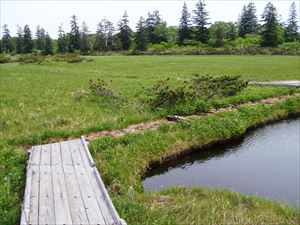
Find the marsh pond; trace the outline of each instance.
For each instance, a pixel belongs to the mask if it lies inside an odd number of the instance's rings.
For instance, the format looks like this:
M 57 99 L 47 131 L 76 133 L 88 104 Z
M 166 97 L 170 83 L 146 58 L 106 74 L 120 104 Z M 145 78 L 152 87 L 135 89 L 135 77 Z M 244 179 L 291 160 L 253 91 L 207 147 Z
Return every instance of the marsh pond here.
M 199 185 L 208 187 L 221 188 L 226 188 L 246 194 L 250 195 L 254 195 L 275 200 L 295 206 L 300 208 L 299 200 L 300 196 L 299 192 L 300 188 L 299 182 L 300 134 L 300 118 L 294 119 L 286 120 L 259 128 L 250 132 L 241 140 L 233 144 L 220 146 L 204 150 L 195 151 L 187 155 L 158 167 L 154 168 L 147 173 L 143 180 L 143 184 L 145 192 L 160 190 L 174 185 L 187 186 L 195 186 Z

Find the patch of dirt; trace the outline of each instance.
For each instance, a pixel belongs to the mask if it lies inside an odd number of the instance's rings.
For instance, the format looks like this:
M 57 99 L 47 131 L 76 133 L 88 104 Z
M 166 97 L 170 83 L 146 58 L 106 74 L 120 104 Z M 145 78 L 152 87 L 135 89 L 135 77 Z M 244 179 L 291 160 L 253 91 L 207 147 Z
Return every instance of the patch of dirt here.
M 169 119 L 161 119 L 132 125 L 126 128 L 116 130 L 108 131 L 103 131 L 99 132 L 91 133 L 85 136 L 86 141 L 91 141 L 97 138 L 106 136 L 119 137 L 124 135 L 128 133 L 133 133 L 142 132 L 146 130 L 152 130 L 156 129 L 163 123 L 175 123 L 176 121 L 190 119 L 203 116 L 217 113 L 227 111 L 231 111 L 236 110 L 237 107 L 244 106 L 255 106 L 261 104 L 275 104 L 279 102 L 283 101 L 289 98 L 297 96 L 300 96 L 300 93 L 295 93 L 297 94 L 281 96 L 277 97 L 264 99 L 256 102 L 249 102 L 237 105 L 229 105 L 228 107 L 215 109 L 211 109 L 209 112 L 205 113 L 201 112 L 194 115 L 183 117 L 174 116 L 170 116 L 166 117 Z

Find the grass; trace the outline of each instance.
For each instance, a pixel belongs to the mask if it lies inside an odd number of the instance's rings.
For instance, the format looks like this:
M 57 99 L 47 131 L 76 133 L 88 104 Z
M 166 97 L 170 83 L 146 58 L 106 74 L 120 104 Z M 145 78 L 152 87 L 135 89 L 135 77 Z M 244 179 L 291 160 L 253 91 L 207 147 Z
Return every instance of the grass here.
M 238 136 L 244 134 L 248 128 L 268 121 L 284 117 L 291 112 L 300 112 L 300 96 L 272 105 L 260 105 L 253 107 L 247 106 L 239 107 L 236 111 L 224 112 L 187 121 L 184 121 L 170 125 L 164 124 L 158 130 L 137 134 L 130 134 L 117 138 L 110 137 L 97 139 L 89 144 L 89 148 L 105 182 L 116 203 L 118 210 L 129 224 L 190 224 L 192 220 L 196 224 L 298 224 L 300 219 L 300 210 L 268 200 L 246 196 L 225 190 L 202 188 L 173 188 L 148 194 L 143 193 L 141 181 L 143 175 L 151 162 L 162 161 L 170 156 L 179 155 L 184 151 L 202 146 L 215 141 L 228 139 L 233 136 Z
M 148 87 L 158 80 L 170 77 L 177 83 L 190 77 L 192 73 L 219 75 L 241 75 L 244 80 L 258 81 L 299 79 L 299 57 L 295 56 L 140 56 L 114 56 L 110 57 L 88 57 L 94 60 L 73 64 L 62 62 L 47 62 L 39 64 L 26 64 L 12 63 L 0 65 L 0 189 L 0 224 L 9 225 L 15 224 L 19 216 L 24 178 L 24 171 L 27 157 L 26 150 L 29 145 L 42 143 L 50 140 L 82 135 L 90 132 L 124 127 L 131 124 L 165 116 L 165 112 L 152 112 L 146 109 L 141 105 L 140 100 L 143 96 L 143 86 Z M 89 80 L 98 78 L 113 82 L 111 88 L 130 101 L 132 105 L 123 108 L 105 107 L 90 99 L 86 98 L 79 99 L 80 94 L 88 90 Z M 300 91 L 296 89 L 284 87 L 248 87 L 241 93 L 235 96 L 215 100 L 208 107 L 219 107 L 283 95 Z M 134 182 L 134 192 L 142 193 L 139 184 L 140 170 L 134 178 L 129 178 Z M 102 145 L 114 149 L 116 140 L 103 139 Z M 115 164 L 115 169 L 109 176 L 105 174 L 106 182 L 110 183 L 116 172 L 120 167 Z M 121 146 L 136 139 L 141 141 L 140 137 L 127 137 L 122 140 Z M 158 145 L 155 140 L 152 145 L 158 148 L 165 148 L 164 141 Z M 141 202 L 145 201 L 148 208 L 148 199 L 140 194 Z M 169 127 L 160 126 L 160 131 L 168 132 Z M 152 141 L 159 138 L 153 133 Z M 133 153 L 128 152 L 128 157 L 134 157 Z M 103 165 L 107 165 L 112 161 L 105 161 Z M 120 193 L 127 193 L 127 190 L 120 190 Z M 119 211 L 126 210 L 126 208 L 119 207 Z M 190 130 L 183 126 L 180 130 Z M 142 204 L 135 200 L 132 204 Z M 129 204 L 123 197 L 120 202 L 124 201 Z M 143 210 L 136 212 L 138 216 Z M 99 152 L 94 156 L 99 158 Z M 122 157 L 126 163 L 127 158 Z M 116 156 L 111 155 L 112 159 Z

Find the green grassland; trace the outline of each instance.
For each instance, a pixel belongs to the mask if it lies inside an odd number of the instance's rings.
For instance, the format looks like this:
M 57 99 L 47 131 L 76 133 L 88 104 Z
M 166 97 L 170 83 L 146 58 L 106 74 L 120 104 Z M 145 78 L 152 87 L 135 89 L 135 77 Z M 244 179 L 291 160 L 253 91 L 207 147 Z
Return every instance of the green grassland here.
M 94 60 L 79 63 L 49 62 L 38 64 L 26 64 L 12 63 L 0 65 L 0 221 L 5 225 L 15 224 L 19 216 L 26 161 L 26 149 L 29 145 L 46 142 L 50 140 L 82 135 L 90 132 L 125 127 L 131 124 L 166 116 L 164 112 L 153 112 L 144 108 L 140 101 L 144 94 L 143 87 L 150 87 L 155 81 L 170 77 L 174 83 L 190 78 L 193 73 L 216 75 L 240 75 L 242 79 L 254 81 L 282 80 L 299 79 L 300 57 L 296 56 L 110 56 L 105 57 L 88 57 Z M 180 224 L 180 217 L 174 217 L 174 221 L 168 220 L 167 215 L 173 217 L 171 205 L 161 210 L 150 211 L 149 207 L 156 198 L 160 198 L 160 193 L 149 196 L 142 194 L 140 186 L 140 177 L 148 158 L 139 153 L 142 159 L 147 159 L 140 166 L 133 178 L 124 175 L 124 181 L 119 181 L 118 166 L 105 158 L 107 153 L 102 154 L 98 147 L 93 147 L 96 160 L 107 184 L 111 184 L 112 179 L 116 179 L 122 187 L 119 194 L 111 190 L 119 211 L 131 224 L 138 224 L 139 216 L 145 213 L 152 218 L 162 216 L 161 220 L 149 224 Z M 219 107 L 297 92 L 300 90 L 286 87 L 248 87 L 238 95 L 214 100 L 209 107 Z M 104 106 L 93 100 L 85 97 L 79 100 L 78 95 L 88 92 L 89 80 L 100 78 L 111 83 L 111 88 L 119 95 L 127 99 L 130 105 L 121 107 Z M 276 204 L 254 199 L 248 201 L 259 205 L 257 209 L 263 209 L 271 218 L 274 212 L 276 218 L 284 222 L 291 222 L 281 219 L 285 216 L 297 215 L 294 209 Z M 216 197 L 221 193 L 207 190 L 174 189 L 166 192 L 171 193 L 169 197 L 175 205 L 182 203 L 181 207 L 187 204 L 179 199 L 187 195 L 193 198 L 200 192 L 215 193 Z M 282 106 L 281 110 L 275 112 L 279 114 L 291 106 L 290 112 L 300 108 L 295 102 L 291 101 Z M 136 197 L 130 197 L 127 193 L 130 189 L 127 184 L 130 180 L 134 182 L 134 193 L 138 193 Z M 187 127 L 183 126 L 178 128 L 181 132 L 179 136 L 190 135 L 191 130 Z M 161 152 L 166 146 L 161 142 L 152 142 L 159 147 L 157 152 Z M 144 139 L 137 136 L 127 138 L 138 140 L 143 144 Z M 244 217 L 246 222 L 250 215 L 241 213 L 239 218 Z M 198 144 L 182 138 L 182 143 Z M 108 152 L 112 154 L 116 151 L 113 144 Z M 249 124 L 248 123 L 238 130 L 238 133 L 242 132 Z M 225 191 L 227 195 L 236 198 L 236 194 Z M 110 167 L 114 168 L 108 176 L 106 173 Z M 171 128 L 163 127 L 159 130 L 168 130 Z M 145 219 L 139 224 L 148 224 Z M 149 136 L 161 134 L 155 132 Z M 97 146 L 96 141 L 90 146 Z M 113 143 L 117 140 L 107 140 Z M 192 147 L 183 144 L 182 147 Z M 190 208 L 196 211 L 200 208 Z M 136 157 L 128 153 L 129 157 Z M 124 170 L 129 169 L 133 169 L 128 166 Z M 120 159 L 128 160 L 122 156 Z M 248 220 L 260 222 L 260 220 Z M 261 119 L 268 115 L 264 114 Z

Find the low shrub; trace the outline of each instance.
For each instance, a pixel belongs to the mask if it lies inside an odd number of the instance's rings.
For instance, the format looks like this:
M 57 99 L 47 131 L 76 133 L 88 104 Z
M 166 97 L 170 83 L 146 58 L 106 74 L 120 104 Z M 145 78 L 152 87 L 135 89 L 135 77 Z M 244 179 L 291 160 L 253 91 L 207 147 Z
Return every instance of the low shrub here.
M 127 101 L 126 99 L 119 96 L 112 91 L 109 84 L 105 81 L 100 79 L 94 80 L 91 79 L 89 82 L 90 98 L 92 100 L 96 101 L 100 104 L 107 106 L 119 107 L 124 106 L 124 105 Z
M 3 54 L 0 54 L 0 64 L 8 63 L 11 62 L 11 59 L 9 55 L 5 53 L 1 53 Z
M 243 90 L 249 82 L 241 80 L 239 76 L 223 76 L 217 77 L 206 75 L 208 76 L 201 76 L 198 74 L 193 74 L 192 79 L 188 81 L 185 81 L 178 85 L 172 85 L 170 78 L 159 81 L 150 88 L 145 89 L 147 97 L 142 101 L 150 107 L 150 109 L 155 111 L 165 109 L 169 112 L 182 115 L 202 111 L 207 111 L 209 108 L 210 100 L 216 97 L 221 97 L 232 96 Z

